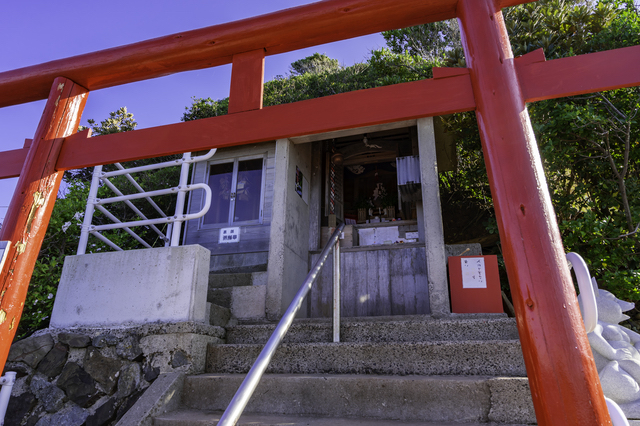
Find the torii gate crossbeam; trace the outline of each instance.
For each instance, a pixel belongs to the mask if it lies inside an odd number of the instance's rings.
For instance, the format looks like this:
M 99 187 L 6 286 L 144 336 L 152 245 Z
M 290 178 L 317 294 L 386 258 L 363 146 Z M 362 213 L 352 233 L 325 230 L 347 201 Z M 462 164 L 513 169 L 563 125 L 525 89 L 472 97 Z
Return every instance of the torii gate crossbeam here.
M 58 99 L 66 99 L 70 109 L 48 115 L 40 125 L 31 147 L 0 154 L 0 178 L 17 175 L 16 161 L 25 164 L 0 239 L 16 239 L 0 278 L 0 360 L 4 363 L 22 308 L 16 295 L 26 289 L 55 198 L 55 191 L 41 192 L 38 186 L 45 180 L 51 190 L 51 176 L 65 169 L 219 146 L 228 146 L 359 126 L 476 109 L 498 222 L 534 404 L 539 425 L 598 425 L 610 423 L 572 285 L 525 102 L 608 89 L 640 85 L 640 46 L 546 62 L 538 52 L 514 60 L 500 9 L 531 0 L 330 0 L 224 25 L 189 32 L 0 74 L 0 107 L 50 97 L 46 107 L 57 112 Z M 388 29 L 452 18 L 459 18 L 469 70 L 435 69 L 435 79 L 361 91 L 262 109 L 261 98 L 264 56 Z M 233 62 L 230 115 L 87 140 L 87 134 L 73 135 L 87 91 L 192 69 L 208 67 Z M 303 124 L 284 121 L 298 110 L 316 118 Z M 64 95 L 56 92 L 61 85 L 75 90 Z M 46 156 L 34 155 L 48 146 L 54 149 Z M 57 80 L 50 92 L 52 81 L 61 74 L 71 80 Z M 218 140 L 203 135 L 217 132 Z M 59 131 L 50 132 L 52 122 Z

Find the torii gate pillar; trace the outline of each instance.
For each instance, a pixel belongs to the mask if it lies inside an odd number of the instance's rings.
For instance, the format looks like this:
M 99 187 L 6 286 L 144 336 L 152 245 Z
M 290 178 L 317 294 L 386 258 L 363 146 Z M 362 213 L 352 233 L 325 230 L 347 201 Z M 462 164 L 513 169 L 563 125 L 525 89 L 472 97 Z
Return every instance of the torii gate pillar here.
M 0 366 L 4 366 L 22 313 L 28 287 L 45 234 L 64 172 L 55 169 L 63 139 L 77 131 L 88 94 L 87 89 L 63 77 L 58 77 L 54 81 L 43 113 L 22 169 L 14 195 L 0 235 L 0 240 L 11 241 L 8 257 L 0 274 Z
M 459 0 L 457 12 L 467 64 L 469 68 L 477 108 L 476 112 L 510 285 L 516 310 L 516 317 L 537 418 L 539 425 L 607 425 L 611 424 L 579 309 L 549 194 L 534 134 L 517 76 L 511 47 L 501 11 L 494 0 Z

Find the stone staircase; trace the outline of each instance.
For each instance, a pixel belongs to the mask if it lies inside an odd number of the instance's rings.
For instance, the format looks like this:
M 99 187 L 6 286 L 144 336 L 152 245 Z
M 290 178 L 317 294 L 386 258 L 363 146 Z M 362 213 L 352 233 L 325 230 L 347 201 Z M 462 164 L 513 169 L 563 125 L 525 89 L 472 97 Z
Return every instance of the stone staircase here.
M 510 425 L 535 423 L 515 321 L 500 315 L 455 315 L 442 320 L 426 316 L 355 318 L 343 320 L 341 343 L 331 343 L 331 323 L 325 320 L 296 320 L 272 361 L 238 425 L 400 425 L 493 424 Z M 227 328 L 227 344 L 208 345 L 206 374 L 186 377 L 182 391 L 181 405 L 178 410 L 155 417 L 155 426 L 192 426 L 215 424 L 276 325 L 272 324 L 244 324 Z

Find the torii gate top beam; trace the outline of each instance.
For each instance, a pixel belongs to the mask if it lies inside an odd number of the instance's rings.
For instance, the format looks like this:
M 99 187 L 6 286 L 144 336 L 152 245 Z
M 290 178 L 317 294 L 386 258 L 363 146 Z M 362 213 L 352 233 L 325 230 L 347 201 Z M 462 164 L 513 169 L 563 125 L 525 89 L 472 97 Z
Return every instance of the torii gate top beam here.
M 267 56 L 383 31 L 455 18 L 458 0 L 399 0 L 391 2 L 387 0 L 326 0 L 242 20 L 171 35 L 0 73 L 0 107 L 46 99 L 54 79 L 62 75 L 90 90 L 96 90 L 191 70 L 203 69 L 231 63 L 234 54 L 264 49 Z M 534 0 L 496 0 L 500 8 L 530 2 Z

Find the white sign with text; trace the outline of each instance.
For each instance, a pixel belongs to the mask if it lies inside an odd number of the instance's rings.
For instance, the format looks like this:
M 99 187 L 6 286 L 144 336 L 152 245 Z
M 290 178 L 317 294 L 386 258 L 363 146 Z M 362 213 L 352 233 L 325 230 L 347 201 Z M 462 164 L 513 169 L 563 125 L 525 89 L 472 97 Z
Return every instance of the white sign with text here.
M 463 288 L 487 288 L 487 283 L 486 279 L 484 258 L 461 258 L 462 280 Z
M 220 228 L 219 241 L 220 244 L 227 243 L 238 243 L 240 240 L 240 227 L 232 227 L 228 228 Z

